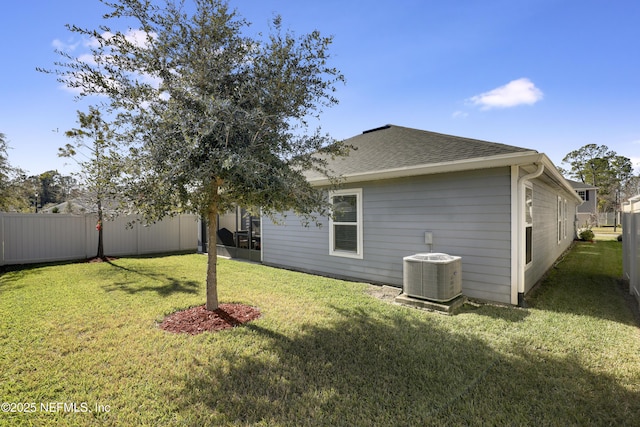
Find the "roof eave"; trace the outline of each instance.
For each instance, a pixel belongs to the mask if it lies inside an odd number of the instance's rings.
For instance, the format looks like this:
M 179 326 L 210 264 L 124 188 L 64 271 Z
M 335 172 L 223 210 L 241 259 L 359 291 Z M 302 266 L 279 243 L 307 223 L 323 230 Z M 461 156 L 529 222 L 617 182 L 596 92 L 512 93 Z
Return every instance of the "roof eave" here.
M 585 203 L 582 199 L 578 194 L 576 190 L 564 177 L 558 170 L 548 156 L 542 153 L 542 161 L 545 166 L 545 170 L 550 177 L 557 183 L 561 186 L 580 204 Z
M 433 174 L 502 167 L 520 164 L 533 163 L 541 161 L 541 157 L 545 155 L 532 150 L 501 155 L 484 157 L 446 162 L 427 164 L 383 170 L 370 171 L 361 173 L 342 175 L 340 178 L 342 183 L 351 183 L 372 181 L 416 176 Z M 309 183 L 314 186 L 324 186 L 332 183 L 327 177 L 318 177 L 320 178 L 309 179 Z

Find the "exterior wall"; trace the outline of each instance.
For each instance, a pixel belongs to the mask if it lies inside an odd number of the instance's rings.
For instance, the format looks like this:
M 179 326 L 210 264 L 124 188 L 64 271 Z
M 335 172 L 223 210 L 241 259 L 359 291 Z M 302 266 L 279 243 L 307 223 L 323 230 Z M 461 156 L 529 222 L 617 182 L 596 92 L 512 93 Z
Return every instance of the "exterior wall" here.
M 403 257 L 422 252 L 441 252 L 462 257 L 463 293 L 467 296 L 506 303 L 511 302 L 511 188 L 509 167 L 482 170 L 352 184 L 344 188 L 363 188 L 363 259 L 344 258 L 329 255 L 329 222 L 325 219 L 321 228 L 301 226 L 299 220 L 291 213 L 281 220 L 286 225 L 275 225 L 267 218 L 263 218 L 263 263 L 305 271 L 370 282 L 402 286 Z M 432 232 L 433 245 L 425 244 L 425 231 Z
M 584 200 L 582 204 L 577 207 L 577 217 L 578 227 L 596 226 L 599 222 L 597 208 L 597 204 L 596 189 L 579 189 L 575 190 L 585 191 L 586 195 L 586 200 Z
M 552 266 L 557 259 L 568 249 L 575 237 L 576 221 L 576 210 L 579 203 L 569 194 L 558 190 L 556 186 L 551 185 L 540 178 L 532 181 L 533 187 L 533 233 L 532 252 L 533 260 L 525 269 L 525 294 L 535 285 Z M 558 195 L 567 201 L 566 210 L 566 236 L 558 240 Z
M 22 214 L 0 213 L 0 265 L 11 264 L 22 264 L 82 259 L 94 256 L 97 252 L 98 234 L 95 228 L 97 217 L 93 215 L 80 216 L 60 214 Z M 113 256 L 136 255 L 197 249 L 197 223 L 195 215 L 183 215 L 167 219 L 147 227 L 137 224 L 128 229 L 127 224 L 133 218 L 119 217 L 113 221 L 104 221 L 104 246 L 105 254 Z
M 596 190 L 592 189 L 578 189 L 586 192 L 586 200 L 578 208 L 578 213 L 597 213 L 596 196 Z

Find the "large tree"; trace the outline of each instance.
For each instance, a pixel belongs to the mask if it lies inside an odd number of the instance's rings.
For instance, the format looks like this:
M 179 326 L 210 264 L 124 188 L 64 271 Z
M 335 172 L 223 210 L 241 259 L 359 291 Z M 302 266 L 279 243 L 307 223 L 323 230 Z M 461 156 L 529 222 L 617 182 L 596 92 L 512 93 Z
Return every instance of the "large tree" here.
M 9 145 L 5 134 L 0 132 L 0 211 L 28 211 L 32 205 L 29 198 L 33 198 L 36 190 L 30 186 L 30 181 L 22 170 L 11 165 L 8 156 Z
M 633 165 L 629 158 L 622 156 L 611 150 L 605 145 L 588 144 L 578 149 L 569 152 L 562 161 L 572 166 L 568 175 L 585 183 L 598 187 L 598 209 L 602 212 L 617 212 L 622 201 L 634 195 L 634 190 L 637 189 L 638 177 L 633 175 Z M 617 226 L 617 216 L 615 216 L 615 226 Z
M 8 151 L 8 144 L 4 133 L 0 133 L 0 210 L 6 210 L 9 206 L 11 198 L 10 189 L 10 185 L 11 175 L 13 170 L 9 163 L 7 149 Z
M 103 238 L 104 232 L 105 208 L 105 202 L 111 215 L 114 211 L 120 188 L 121 177 L 124 171 L 123 160 L 117 145 L 116 135 L 97 107 L 90 107 L 88 113 L 78 112 L 78 122 L 81 127 L 71 129 L 64 134 L 68 137 L 74 139 L 74 143 L 69 143 L 64 147 L 59 149 L 59 156 L 73 158 L 81 167 L 80 175 L 91 202 L 95 205 L 97 216 L 98 245 L 96 257 L 105 259 Z
M 168 0 L 162 4 L 144 0 L 123 0 L 113 3 L 102 0 L 111 10 L 106 19 L 123 20 L 136 29 L 123 32 L 105 25 L 94 31 L 70 25 L 70 31 L 95 40 L 90 61 L 63 53 L 54 70 L 61 82 L 81 91 L 81 96 L 93 94 L 106 95 L 119 123 L 127 127 L 137 172 L 132 174 L 133 200 L 150 221 L 181 210 L 196 211 L 209 220 L 209 244 L 206 308 L 217 309 L 216 239 L 217 215 L 237 205 L 250 209 L 260 208 L 266 215 L 291 210 L 309 219 L 328 213 L 328 200 L 322 191 L 309 185 L 303 174 L 304 170 L 317 170 L 332 178 L 321 153 L 344 155 L 347 149 L 310 123 L 318 119 L 323 109 L 338 103 L 333 93 L 344 78 L 338 70 L 330 66 L 328 49 L 332 40 L 316 31 L 300 36 L 283 29 L 280 17 L 274 17 L 268 34 L 249 35 L 249 24 L 221 0 L 197 0 L 177 3 Z
M 563 159 L 563 163 L 568 163 L 571 167 L 569 172 L 570 176 L 584 183 L 599 187 L 604 184 L 608 183 L 609 177 L 608 165 L 611 158 L 616 154 L 605 145 L 588 144 L 580 148 L 569 152 Z

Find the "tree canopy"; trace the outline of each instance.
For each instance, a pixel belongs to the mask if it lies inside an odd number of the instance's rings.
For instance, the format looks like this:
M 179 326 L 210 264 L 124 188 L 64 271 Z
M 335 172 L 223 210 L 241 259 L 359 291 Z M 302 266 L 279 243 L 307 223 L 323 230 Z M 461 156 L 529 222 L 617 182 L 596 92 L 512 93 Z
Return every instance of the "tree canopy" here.
M 563 162 L 570 165 L 571 169 L 567 172 L 569 176 L 584 183 L 592 185 L 598 188 L 598 207 L 600 211 L 617 211 L 621 201 L 636 194 L 638 187 L 639 178 L 633 174 L 633 166 L 630 159 L 619 155 L 605 145 L 588 144 L 578 149 L 571 151 L 564 157 Z
M 210 228 L 207 309 L 217 308 L 215 263 L 216 215 L 237 205 L 250 209 L 260 208 L 265 215 L 290 210 L 310 219 L 328 213 L 328 201 L 322 191 L 309 185 L 303 174 L 304 170 L 316 170 L 334 179 L 320 153 L 345 155 L 345 146 L 322 133 L 319 126 L 312 126 L 325 108 L 336 104 L 335 87 L 344 81 L 343 74 L 329 65 L 331 37 L 324 37 L 317 31 L 300 36 L 284 29 L 280 17 L 274 17 L 268 34 L 248 35 L 250 24 L 221 0 L 167 1 L 160 3 L 143 0 L 121 0 L 117 2 L 101 1 L 112 10 L 105 17 L 107 21 L 118 20 L 133 24 L 133 30 L 121 31 L 106 25 L 94 30 L 69 25 L 70 31 L 93 40 L 91 59 L 77 58 L 63 51 L 53 71 L 61 82 L 80 91 L 80 96 L 105 95 L 116 125 L 125 130 L 134 168 L 130 172 L 130 195 L 135 207 L 151 221 L 180 210 L 196 211 L 209 220 Z
M 59 156 L 74 159 L 82 169 L 79 174 L 82 179 L 89 197 L 97 212 L 98 220 L 96 227 L 99 232 L 97 253 L 96 257 L 105 258 L 103 240 L 105 203 L 109 204 L 110 214 L 120 199 L 117 194 L 120 189 L 120 183 L 124 169 L 124 162 L 117 145 L 115 138 L 115 133 L 103 118 L 100 111 L 97 107 L 90 107 L 88 113 L 78 112 L 78 122 L 80 127 L 65 132 L 66 137 L 74 139 L 74 143 L 69 143 L 64 147 L 59 149 Z

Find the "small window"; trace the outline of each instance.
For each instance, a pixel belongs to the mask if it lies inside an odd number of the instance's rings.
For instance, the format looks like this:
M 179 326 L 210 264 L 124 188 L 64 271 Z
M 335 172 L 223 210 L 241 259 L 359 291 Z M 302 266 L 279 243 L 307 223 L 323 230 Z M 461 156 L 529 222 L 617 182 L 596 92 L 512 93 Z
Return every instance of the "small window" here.
M 588 200 L 587 193 L 585 190 L 577 190 L 578 194 L 584 202 Z
M 528 184 L 525 188 L 525 204 L 524 208 L 525 212 L 525 262 L 527 265 L 531 263 L 533 254 L 532 248 L 533 230 L 533 189 Z
M 564 215 L 563 222 L 563 238 L 566 239 L 567 237 L 567 226 L 568 220 L 567 205 L 567 201 L 565 198 L 563 201 L 563 211 Z
M 559 244 L 563 238 L 563 223 L 564 217 L 563 206 L 563 202 L 561 197 L 557 197 L 557 225 L 558 223 L 557 232 L 557 238 Z
M 567 200 L 560 197 L 558 197 L 558 209 L 557 213 L 558 229 L 558 243 L 567 238 L 567 224 L 568 220 L 567 205 Z
M 362 189 L 350 189 L 332 192 L 330 195 L 333 211 L 330 221 L 330 255 L 357 258 L 362 258 Z

